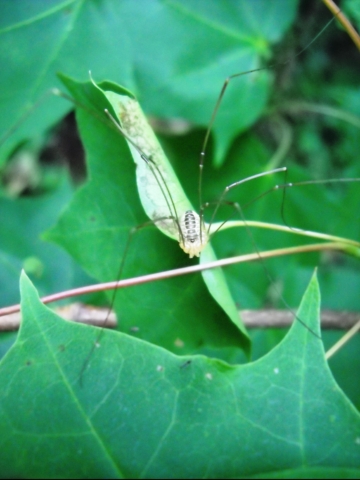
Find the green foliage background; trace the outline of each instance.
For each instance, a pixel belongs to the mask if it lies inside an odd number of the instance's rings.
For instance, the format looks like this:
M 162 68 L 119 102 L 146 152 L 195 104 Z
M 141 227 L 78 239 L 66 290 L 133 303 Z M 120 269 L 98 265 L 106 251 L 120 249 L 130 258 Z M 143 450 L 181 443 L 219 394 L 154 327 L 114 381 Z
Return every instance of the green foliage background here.
M 24 148 L 36 155 L 42 148 L 45 131 L 56 124 L 73 105 L 45 93 L 51 87 L 59 86 L 56 71 L 86 81 L 89 69 L 96 80 L 115 80 L 135 92 L 147 115 L 168 119 L 184 119 L 194 128 L 184 135 L 162 134 L 161 139 L 192 202 L 197 205 L 198 160 L 204 133 L 222 83 L 229 74 L 291 59 L 290 63 L 233 80 L 222 103 L 207 153 L 203 199 L 216 200 L 225 186 L 239 179 L 286 163 L 291 173 L 287 181 L 359 176 L 359 129 L 358 54 L 345 33 L 333 23 L 304 55 L 293 57 L 322 29 L 327 12 L 319 2 L 272 1 L 189 2 L 132 1 L 2 2 L 0 39 L 3 70 L 0 125 L 7 139 L 1 144 L 1 163 L 5 169 L 8 156 Z M 157 354 L 180 366 L 186 361 L 161 348 L 183 355 L 202 353 L 231 362 L 245 362 L 238 334 L 205 289 L 200 277 L 184 278 L 122 292 L 116 300 L 123 334 L 118 340 L 106 332 L 100 357 L 101 373 L 91 364 L 82 389 L 77 388 L 79 368 L 92 345 L 93 329 L 66 324 L 66 339 L 55 333 L 54 358 L 76 345 L 59 370 L 63 387 L 71 385 L 71 400 L 91 405 L 82 414 L 96 434 L 96 441 L 117 466 L 108 470 L 90 447 L 82 446 L 82 426 L 72 425 L 84 470 L 73 470 L 75 476 L 112 475 L 183 475 L 222 476 L 278 472 L 288 469 L 318 465 L 329 467 L 359 467 L 351 455 L 340 452 L 332 464 L 304 455 L 285 463 L 280 460 L 282 445 L 275 443 L 266 462 L 243 469 L 249 455 L 245 450 L 241 469 L 220 451 L 223 440 L 247 444 L 248 427 L 212 434 L 211 419 L 215 414 L 215 425 L 227 422 L 218 412 L 226 406 L 211 391 L 215 411 L 206 415 L 200 443 L 187 408 L 179 417 L 180 424 L 190 426 L 173 437 L 161 456 L 159 438 L 155 433 L 147 454 L 160 464 L 149 472 L 141 467 L 134 447 L 132 465 L 123 464 L 122 446 L 110 447 L 102 428 L 117 414 L 111 438 L 120 438 L 124 428 L 142 423 L 130 444 L 144 444 L 154 428 L 147 413 L 153 408 L 153 418 L 158 419 L 169 400 L 166 388 L 157 405 L 151 401 L 125 419 L 115 411 L 124 404 L 118 399 L 99 423 L 93 421 L 100 399 L 118 385 L 119 351 L 129 366 L 124 378 L 136 406 L 145 387 L 136 370 L 151 359 L 159 366 Z M 86 146 L 93 191 L 87 186 L 76 193 L 71 227 L 65 221 L 73 207 L 67 207 L 60 223 L 46 236 L 61 244 L 95 279 L 114 280 L 128 230 L 146 220 L 137 197 L 133 168 L 122 139 L 114 133 L 111 145 L 95 137 L 86 122 L 81 133 L 92 145 Z M 90 282 L 66 254 L 39 238 L 69 202 L 72 191 L 64 171 L 52 185 L 42 184 L 32 196 L 17 199 L 1 198 L 1 304 L 14 303 L 20 269 L 24 265 L 42 295 Z M 48 365 L 38 344 L 22 352 L 34 331 L 26 329 L 4 359 L 3 385 L 10 381 L 1 400 L 1 432 L 10 431 L 5 443 L 14 453 L 24 439 L 13 434 L 32 430 L 44 442 L 48 433 L 41 429 L 42 417 L 60 435 L 55 418 L 68 414 L 60 408 L 63 397 L 30 377 L 18 378 L 17 369 L 31 357 Z M 265 263 L 287 302 L 297 307 L 314 267 L 318 265 L 323 307 L 339 309 L 359 310 L 359 267 L 355 260 L 316 254 Z M 359 186 L 317 186 L 289 189 L 284 206 L 287 224 L 359 239 Z M 155 231 L 142 231 L 135 240 L 127 261 L 126 277 L 189 264 L 175 243 Z M 276 303 L 262 265 L 243 265 L 225 270 L 236 303 L 243 308 Z M 360 403 L 358 340 L 353 340 L 330 364 L 337 380 L 357 407 Z M 253 243 L 245 232 L 228 231 L 213 239 L 219 257 L 253 251 Z M 269 195 L 246 210 L 246 218 L 281 222 L 281 196 Z M 271 350 L 284 334 L 277 331 L 252 332 L 254 359 Z M 230 199 L 244 203 L 283 179 L 268 178 L 232 192 Z M 299 238 L 252 232 L 259 250 L 299 244 Z M 10 388 L 11 381 L 30 392 L 47 392 L 40 404 L 35 402 L 30 409 L 17 400 L 19 390 Z M 341 423 L 339 432 L 347 431 L 346 413 L 328 414 L 323 404 L 333 404 L 325 392 L 315 407 L 328 420 Z M 36 461 L 26 459 L 18 464 L 16 458 L 8 475 L 40 476 Z M 241 393 L 253 391 L 253 398 L 267 388 L 258 384 L 255 363 Z M 218 453 L 221 469 L 209 460 L 181 460 L 181 452 L 193 445 L 190 451 L 209 459 Z M 234 368 L 205 357 L 194 357 L 191 362 L 200 362 L 203 374 L 210 364 L 229 373 Z M 332 429 L 327 422 L 316 426 L 312 446 L 320 444 Z M 178 441 L 177 462 L 184 470 L 162 470 Z M 21 429 L 9 416 L 9 406 L 14 404 L 25 415 Z M 318 369 L 319 379 L 325 379 L 319 356 L 304 363 Z M 16 334 L 2 334 L 1 347 L 5 354 Z M 288 422 L 281 408 L 281 396 L 275 396 L 280 408 L 278 427 L 285 428 Z M 192 372 L 193 389 L 206 396 L 197 374 Z M 325 331 L 324 343 L 331 345 L 339 334 Z M 253 452 L 262 451 L 263 445 L 255 431 Z M 270 394 L 262 412 L 271 416 Z M 236 388 L 237 380 L 225 376 L 221 379 Z M 94 399 L 88 396 L 90 385 L 97 385 Z M 180 337 L 186 346 L 179 350 L 174 341 Z M 342 398 L 354 418 L 358 418 L 347 400 Z M 43 376 L 56 383 L 51 369 Z M 278 350 L 271 351 L 276 363 L 280 359 Z M 312 391 L 301 391 L 308 403 Z M 188 407 L 194 404 L 194 398 L 183 401 Z M 272 362 L 265 356 L 261 369 Z M 341 443 L 341 434 L 336 432 L 334 441 Z M 223 219 L 234 212 L 222 211 Z M 74 369 L 69 379 L 65 368 Z M 48 316 L 39 310 L 35 317 Z M 45 415 L 39 405 L 48 406 Z M 131 329 L 141 325 L 139 334 Z M 294 363 L 298 350 L 292 350 Z M 338 471 L 339 477 L 351 474 Z M 54 451 L 64 447 L 53 444 Z

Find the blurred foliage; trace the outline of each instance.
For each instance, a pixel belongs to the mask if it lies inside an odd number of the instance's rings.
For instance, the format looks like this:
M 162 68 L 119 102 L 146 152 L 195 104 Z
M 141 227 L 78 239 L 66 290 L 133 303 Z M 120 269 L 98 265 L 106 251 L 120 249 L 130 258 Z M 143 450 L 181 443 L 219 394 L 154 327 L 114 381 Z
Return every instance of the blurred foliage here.
M 233 79 L 223 99 L 206 154 L 202 197 L 207 201 L 216 201 L 225 186 L 241 178 L 282 165 L 290 168 L 287 179 L 268 177 L 232 191 L 227 199 L 245 204 L 275 184 L 313 179 L 360 177 L 359 151 L 360 97 L 358 86 L 358 53 L 345 32 L 333 22 L 307 50 L 296 56 L 319 32 L 331 16 L 319 1 L 262 0 L 230 2 L 158 1 L 21 1 L 3 0 L 0 5 L 0 64 L 8 66 L 1 73 L 0 160 L 3 183 L 1 203 L 1 305 L 17 302 L 17 281 L 21 268 L 29 265 L 35 285 L 44 294 L 89 282 L 64 252 L 40 240 L 40 235 L 52 224 L 70 199 L 72 189 L 65 178 L 64 162 L 81 166 L 83 155 L 75 139 L 68 140 L 69 129 L 58 123 L 73 107 L 70 101 L 50 95 L 49 88 L 62 88 L 55 74 L 60 71 L 79 80 L 87 80 L 89 69 L 96 80 L 113 80 L 132 90 L 155 125 L 162 124 L 159 136 L 191 201 L 198 205 L 198 162 L 205 131 L 224 79 L 230 74 L 271 64 L 270 69 Z M 278 293 L 294 308 L 298 305 L 314 269 L 318 265 L 323 308 L 358 311 L 360 307 L 360 280 L 358 260 L 327 253 L 275 259 L 264 264 L 233 266 L 224 271 L 236 304 L 243 309 L 274 305 L 284 307 Z M 358 183 L 295 187 L 287 190 L 284 202 L 281 192 L 269 195 L 245 208 L 245 218 L 276 222 L 355 239 L 360 239 L 359 205 L 360 191 Z M 197 313 L 200 308 L 199 297 L 206 294 L 198 279 L 189 279 L 183 284 L 161 284 L 159 291 L 134 289 L 118 297 L 117 304 L 126 326 L 135 321 L 140 299 L 145 299 L 142 309 L 154 312 L 157 321 L 162 314 L 162 307 L 171 315 L 181 314 L 182 304 L 155 307 L 157 295 L 165 295 L 173 289 L 186 294 L 187 307 Z M 218 233 L 213 242 L 219 258 L 254 251 L 254 242 L 258 251 L 307 243 L 305 239 L 260 231 L 244 232 L 231 230 Z M 126 276 L 148 273 L 148 251 L 165 252 L 168 269 L 188 263 L 176 246 L 156 232 L 141 232 L 148 250 L 135 244 L 129 254 Z M 360 385 L 353 379 L 359 369 L 359 341 L 357 337 L 329 362 L 337 381 L 358 408 L 360 404 Z M 254 342 L 253 359 L 263 356 L 283 337 L 284 331 L 250 332 Z M 98 192 L 99 197 L 104 197 L 114 220 L 131 206 L 121 203 L 121 193 L 105 184 Z M 108 252 L 94 233 L 89 246 L 93 253 L 93 262 L 103 263 L 108 279 L 113 279 L 118 266 L 106 262 Z M 9 173 L 18 158 L 25 158 L 25 180 Z M 357 22 L 358 14 L 356 2 L 350 0 L 339 5 Z M 232 350 L 214 355 L 234 361 L 246 361 L 241 352 Z M 109 230 L 109 249 L 123 255 L 116 238 Z M 329 346 L 342 334 L 335 332 L 323 332 L 324 342 Z M 146 221 L 145 214 L 138 213 L 130 227 Z M 135 183 L 129 179 L 127 196 L 136 195 Z M 223 218 L 234 218 L 233 209 L 224 207 Z M 9 335 L 3 335 L 2 351 L 9 347 Z M 147 340 L 158 334 L 151 326 Z M 215 354 L 204 347 L 193 351 Z M 20 198 L 8 198 L 10 184 L 13 197 L 22 194 Z M 223 314 L 213 309 L 214 318 Z M 121 306 L 125 300 L 131 311 Z

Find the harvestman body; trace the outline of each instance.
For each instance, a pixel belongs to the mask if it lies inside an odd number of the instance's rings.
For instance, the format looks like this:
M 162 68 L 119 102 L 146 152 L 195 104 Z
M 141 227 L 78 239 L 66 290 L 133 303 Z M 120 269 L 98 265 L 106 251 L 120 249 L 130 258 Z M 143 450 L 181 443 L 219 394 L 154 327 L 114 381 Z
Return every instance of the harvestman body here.
M 180 241 L 180 246 L 189 256 L 191 259 L 195 256 L 199 257 L 201 252 L 206 245 L 208 241 L 208 237 L 206 233 L 204 228 L 201 228 L 201 220 L 199 215 L 195 211 L 187 210 L 182 216 L 180 220 L 180 228 L 182 233 Z

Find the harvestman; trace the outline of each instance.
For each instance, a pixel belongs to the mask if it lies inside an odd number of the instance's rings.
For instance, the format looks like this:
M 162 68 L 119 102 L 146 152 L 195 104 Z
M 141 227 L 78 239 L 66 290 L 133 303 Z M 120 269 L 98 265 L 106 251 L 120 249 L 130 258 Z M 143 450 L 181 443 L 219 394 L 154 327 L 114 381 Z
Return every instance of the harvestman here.
M 128 142 L 129 147 L 135 154 L 134 160 L 137 166 L 137 177 L 142 182 L 147 198 L 150 197 L 153 203 L 151 209 L 146 211 L 147 215 L 151 218 L 151 222 L 146 223 L 153 223 L 168 235 L 178 240 L 180 246 L 191 259 L 195 256 L 199 257 L 201 252 L 209 242 L 210 236 L 218 231 L 226 223 L 214 224 L 213 220 L 221 203 L 229 190 L 248 181 L 271 174 L 287 171 L 285 167 L 278 168 L 267 172 L 260 173 L 233 183 L 225 188 L 213 213 L 211 223 L 205 224 L 203 217 L 204 208 L 208 205 L 200 205 L 200 215 L 188 206 L 187 200 L 175 198 L 169 187 L 168 172 L 163 171 L 154 159 L 164 155 L 155 136 L 151 130 L 137 102 L 129 96 L 121 95 L 106 91 L 105 95 L 111 103 L 122 125 L 105 109 L 105 112 L 116 127 Z M 201 155 L 199 182 L 199 199 L 201 203 L 201 195 L 202 173 L 206 146 L 209 135 L 207 135 Z M 131 233 L 142 227 L 141 225 L 130 232 L 122 259 L 118 278 L 121 275 L 131 238 Z M 94 348 L 98 345 L 102 332 L 101 331 L 87 358 L 81 371 L 80 378 L 84 372 Z M 242 215 L 241 207 L 237 205 L 238 212 Z M 114 301 L 116 290 L 114 290 L 111 307 Z M 94 87 L 99 87 L 93 82 Z M 104 327 L 108 317 L 104 321 Z
M 232 75 L 226 79 L 222 88 L 211 118 L 210 123 L 205 136 L 200 158 L 199 167 L 199 207 L 200 215 L 193 210 L 186 210 L 179 215 L 174 201 L 165 179 L 161 171 L 153 159 L 153 153 L 149 145 L 144 144 L 141 138 L 137 135 L 133 136 L 130 129 L 137 127 L 131 123 L 131 114 L 128 119 L 124 118 L 121 126 L 107 110 L 106 113 L 119 131 L 139 154 L 147 168 L 149 168 L 153 176 L 163 195 L 167 210 L 166 214 L 156 215 L 153 221 L 156 225 L 164 225 L 168 224 L 168 227 L 177 233 L 179 243 L 184 252 L 188 254 L 190 258 L 196 256 L 198 257 L 207 244 L 211 236 L 217 232 L 225 222 L 214 226 L 213 221 L 219 207 L 224 201 L 225 197 L 229 190 L 246 182 L 257 178 L 276 173 L 286 171 L 286 167 L 279 168 L 266 172 L 260 173 L 233 183 L 226 187 L 220 197 L 209 224 L 205 224 L 203 217 L 204 210 L 209 204 L 202 204 L 202 176 L 206 149 L 210 134 L 219 108 L 227 86 L 232 79 L 261 69 L 259 69 Z M 285 189 L 293 185 L 284 183 L 283 185 L 278 185 L 272 188 L 269 192 L 279 188 Z M 235 205 L 242 219 L 243 219 L 242 210 L 239 205 Z M 311 181 L 299 184 L 324 183 L 324 181 L 315 182 Z M 340 181 L 357 181 L 360 179 L 340 179 Z M 329 180 L 336 183 L 339 179 Z M 311 43 L 322 33 L 321 31 Z M 261 260 L 261 253 L 257 251 L 257 252 Z M 105 326 L 107 319 L 104 319 Z M 269 277 L 269 272 L 265 272 Z
M 212 128 L 227 87 L 231 80 L 240 76 L 261 70 L 272 68 L 272 66 L 248 71 L 232 75 L 225 80 L 214 109 L 204 140 L 200 156 L 199 169 L 199 214 L 192 209 L 181 210 L 176 207 L 178 203 L 173 197 L 164 175 L 155 160 L 158 152 L 158 146 L 149 141 L 143 133 L 149 127 L 145 126 L 146 121 L 139 112 L 137 101 L 129 99 L 127 106 L 120 106 L 116 114 L 120 121 L 116 120 L 112 114 L 106 109 L 105 112 L 115 126 L 126 139 L 130 149 L 136 151 L 145 167 L 149 170 L 165 202 L 165 210 L 155 211 L 151 214 L 147 212 L 153 223 L 170 236 L 177 237 L 180 246 L 190 257 L 199 256 L 209 241 L 211 236 L 219 230 L 226 222 L 215 224 L 213 222 L 220 205 L 225 202 L 225 196 L 233 188 L 251 180 L 275 173 L 286 172 L 286 167 L 277 168 L 269 171 L 260 173 L 233 183 L 227 186 L 222 193 L 216 205 L 209 224 L 205 224 L 203 218 L 204 210 L 209 204 L 202 204 L 202 177 L 206 150 Z M 276 189 L 283 189 L 285 196 L 285 189 L 292 186 L 319 183 L 355 181 L 359 179 L 333 179 L 331 180 L 298 182 L 294 184 L 288 183 L 275 186 L 260 196 L 265 195 Z M 299 55 L 311 45 L 333 20 L 333 18 L 312 41 L 296 55 Z M 239 204 L 233 204 L 246 226 L 246 222 Z M 126 246 L 120 270 L 120 277 L 123 268 L 127 250 Z M 272 280 L 264 264 L 263 269 L 271 282 Z M 256 252 L 261 260 L 261 255 L 252 239 Z M 286 307 L 291 310 L 284 299 L 279 295 Z M 290 227 L 289 230 L 298 230 Z M 111 303 L 113 304 L 114 296 Z M 301 319 L 297 319 L 302 323 Z
M 179 216 L 177 207 L 169 188 L 164 174 L 153 159 L 158 153 L 158 144 L 154 145 L 144 133 L 145 129 L 144 119 L 135 100 L 128 98 L 126 107 L 120 104 L 116 113 L 121 120 L 122 125 L 106 110 L 108 116 L 128 142 L 130 149 L 134 149 L 140 158 L 140 164 L 136 162 L 138 166 L 148 169 L 155 182 L 156 188 L 161 192 L 165 206 L 165 211 L 158 211 L 148 214 L 154 223 L 173 235 L 177 236 L 180 246 L 191 258 L 199 255 L 208 242 L 211 235 L 215 233 L 223 226 L 225 222 L 218 224 L 212 230 L 213 220 L 219 207 L 229 190 L 245 182 L 267 175 L 280 172 L 287 172 L 285 167 L 280 168 L 258 174 L 233 183 L 225 188 L 216 206 L 210 223 L 206 225 L 203 219 L 203 212 L 207 204 L 200 206 L 200 216 L 193 210 L 186 210 Z M 201 181 L 206 145 L 210 133 L 207 133 L 201 155 L 200 169 L 199 198 L 201 203 Z M 290 187 L 292 184 L 277 185 L 264 194 L 277 189 Z M 235 205 L 242 218 L 243 218 L 241 206 Z M 126 255 L 124 254 L 120 272 L 123 268 Z M 265 266 L 263 264 L 267 277 L 271 278 Z M 298 319 L 305 327 L 309 329 L 302 320 Z M 260 259 L 262 254 L 257 251 Z M 314 183 L 310 181 L 301 183 Z M 114 301 L 115 292 L 111 304 Z M 287 307 L 291 310 L 283 299 Z M 296 319 L 296 314 L 292 312 Z

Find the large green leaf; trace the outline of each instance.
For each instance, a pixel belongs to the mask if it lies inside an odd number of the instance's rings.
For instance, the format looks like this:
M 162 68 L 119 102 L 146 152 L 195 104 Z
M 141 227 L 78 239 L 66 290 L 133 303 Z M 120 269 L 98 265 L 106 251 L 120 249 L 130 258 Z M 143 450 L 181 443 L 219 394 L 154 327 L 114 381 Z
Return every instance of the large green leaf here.
M 2 388 L 0 403 L 1 454 L 0 469 L 2 477 L 48 477 L 52 478 L 119 477 L 146 478 L 205 477 L 219 478 L 258 475 L 287 476 L 354 476 L 360 473 L 359 441 L 360 416 L 334 381 L 324 358 L 322 342 L 296 322 L 282 343 L 262 359 L 246 366 L 234 366 L 202 356 L 182 358 L 161 348 L 117 332 L 104 331 L 98 348 L 80 379 L 79 375 L 90 346 L 97 336 L 97 329 L 63 321 L 39 302 L 35 291 L 24 275 L 21 282 L 23 322 L 17 341 L 0 364 L 0 381 Z M 319 289 L 314 276 L 298 312 L 311 328 L 319 332 Z
M 153 0 L 143 7 L 143 2 L 102 0 L 98 1 L 68 0 L 22 1 L 20 9 L 14 0 L 3 0 L 0 5 L 0 18 L 1 64 L 6 65 L 0 80 L 2 114 L 0 128 L 0 137 L 24 120 L 24 114 L 30 116 L 3 147 L 6 155 L 20 140 L 30 138 L 57 122 L 72 107 L 48 95 L 49 89 L 59 86 L 54 75 L 59 71 L 85 81 L 89 70 L 99 79 L 109 79 L 126 85 L 141 96 L 141 101 L 148 113 L 172 117 L 183 117 L 197 124 L 206 125 L 222 83 L 227 75 L 259 66 L 261 58 L 269 57 L 271 44 L 279 41 L 295 17 L 297 0 L 219 2 L 215 0 L 206 2 Z M 215 129 L 218 146 L 217 161 L 222 161 L 224 152 L 235 134 L 255 122 L 264 108 L 269 91 L 269 75 L 263 75 L 255 82 L 247 76 L 231 85 Z
M 60 244 L 70 252 L 91 275 L 102 281 L 118 279 L 121 257 L 128 253 L 122 277 L 132 277 L 146 273 L 163 271 L 186 265 L 189 261 L 176 243 L 164 238 L 152 228 L 143 229 L 135 234 L 126 253 L 125 248 L 131 230 L 147 221 L 140 203 L 135 182 L 135 169 L 129 150 L 123 137 L 111 124 L 104 112 L 105 108 L 112 109 L 103 92 L 89 81 L 83 84 L 62 77 L 72 95 L 80 106 L 78 113 L 78 121 L 88 159 L 90 182 L 77 193 L 73 201 L 61 217 L 58 224 L 47 234 L 47 238 Z M 229 360 L 234 352 L 229 350 L 228 346 L 241 347 L 249 353 L 249 340 L 220 271 L 212 273 L 217 280 L 216 299 L 229 315 L 232 322 L 213 300 L 200 278 L 179 277 L 168 282 L 164 294 L 164 286 L 156 283 L 121 292 L 116 297 L 116 308 L 120 322 L 119 328 L 125 332 L 135 331 L 135 335 L 177 352 L 188 353 L 211 351 Z M 170 185 L 177 185 L 176 200 L 183 194 L 175 176 Z M 157 312 L 161 312 L 165 320 L 160 326 Z M 104 87 L 124 91 L 107 82 Z M 118 205 L 113 205 L 114 199 L 118 199 Z M 147 184 L 139 185 L 147 189 Z

